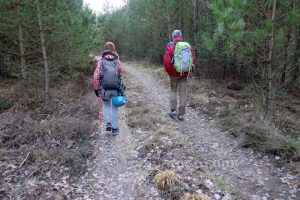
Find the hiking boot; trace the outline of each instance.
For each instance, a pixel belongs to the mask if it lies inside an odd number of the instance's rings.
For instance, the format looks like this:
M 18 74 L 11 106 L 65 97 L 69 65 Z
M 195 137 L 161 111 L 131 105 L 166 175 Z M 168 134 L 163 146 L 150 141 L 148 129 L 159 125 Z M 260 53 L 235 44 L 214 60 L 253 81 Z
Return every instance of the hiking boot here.
M 112 130 L 112 126 L 110 122 L 108 122 L 106 126 L 106 131 L 111 131 Z
M 112 128 L 112 135 L 114 136 L 118 135 L 119 131 L 119 129 L 117 128 Z
M 180 121 L 184 121 L 184 119 L 183 115 L 178 114 L 177 117 L 178 120 Z
M 176 119 L 177 115 L 177 112 L 175 111 L 173 111 L 169 113 L 169 116 L 174 119 Z

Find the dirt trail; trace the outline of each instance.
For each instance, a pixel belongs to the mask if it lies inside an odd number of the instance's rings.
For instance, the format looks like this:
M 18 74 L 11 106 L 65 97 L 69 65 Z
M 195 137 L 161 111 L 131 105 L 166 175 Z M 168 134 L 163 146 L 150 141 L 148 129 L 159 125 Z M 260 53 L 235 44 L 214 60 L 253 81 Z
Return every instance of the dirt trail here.
M 286 173 L 284 168 L 279 168 L 275 167 L 269 162 L 267 157 L 264 157 L 258 154 L 254 154 L 251 149 L 241 149 L 235 139 L 228 137 L 223 133 L 210 121 L 192 109 L 188 108 L 184 123 L 174 123 L 182 133 L 187 136 L 187 143 L 189 143 L 191 155 L 199 157 L 198 163 L 204 171 L 209 171 L 220 177 L 233 187 L 240 197 L 244 199 L 296 199 L 299 194 L 299 187 L 289 188 L 292 182 L 297 183 L 296 179 L 288 173 Z M 166 113 L 169 111 L 169 90 L 143 69 L 135 67 L 131 64 L 126 64 L 126 70 L 135 81 L 133 81 L 143 87 L 141 96 L 146 96 L 149 103 L 153 103 Z
M 174 157 L 171 156 L 175 163 L 180 162 L 186 164 L 181 169 L 192 168 L 200 168 L 207 173 L 211 173 L 225 180 L 232 190 L 238 194 L 239 199 L 296 199 L 296 191 L 288 188 L 289 181 L 296 181 L 287 174 L 283 173 L 282 169 L 275 167 L 265 159 L 260 158 L 249 149 L 241 149 L 238 145 L 237 141 L 224 135 L 215 125 L 192 109 L 188 108 L 184 123 L 178 123 L 171 120 L 167 121 L 185 137 L 188 148 L 183 149 Z M 94 133 L 94 157 L 88 164 L 88 171 L 74 187 L 82 190 L 82 194 L 75 197 L 74 199 L 127 200 L 135 199 L 140 200 L 145 199 L 154 200 L 165 199 L 165 197 L 160 196 L 152 181 L 153 172 L 157 169 L 158 165 L 154 165 L 145 158 L 141 158 L 139 151 L 142 142 L 135 138 L 131 130 L 127 125 L 125 115 L 133 108 L 127 107 L 123 107 L 120 113 L 120 126 L 121 132 L 117 137 L 113 137 L 100 126 L 97 132 Z M 164 113 L 165 117 L 169 119 L 167 113 L 169 109 L 169 90 L 143 69 L 135 67 L 133 64 L 126 64 L 125 66 L 127 77 L 134 86 L 130 85 L 127 95 L 129 99 L 152 103 L 156 108 Z M 91 105 L 96 106 L 94 96 L 90 93 L 87 98 Z M 214 191 L 207 191 L 216 199 L 234 199 L 224 196 L 214 196 Z M 142 88 L 141 93 L 134 97 L 132 95 L 138 93 L 133 89 L 138 87 Z M 93 124 L 98 124 L 100 120 L 95 120 Z M 189 158 L 195 165 L 190 165 Z M 150 152 L 156 152 L 155 147 Z M 145 135 L 146 139 L 152 135 Z M 190 173 L 191 177 L 197 175 Z
M 99 124 L 98 130 L 93 134 L 95 139 L 94 142 L 94 157 L 88 164 L 87 173 L 81 179 L 80 183 L 76 184 L 74 187 L 80 188 L 81 194 L 74 198 L 77 199 L 118 200 L 151 199 L 160 199 L 158 194 L 153 186 L 151 186 L 146 182 L 148 174 L 146 172 L 137 160 L 137 154 L 134 149 L 134 141 L 131 136 L 125 120 L 124 108 L 120 108 L 120 132 L 116 137 L 112 136 L 110 132 L 106 132 L 105 129 L 104 123 L 99 123 L 99 119 L 95 120 L 93 124 Z M 91 105 L 97 107 L 99 106 L 95 104 L 96 100 L 94 94 L 87 97 Z

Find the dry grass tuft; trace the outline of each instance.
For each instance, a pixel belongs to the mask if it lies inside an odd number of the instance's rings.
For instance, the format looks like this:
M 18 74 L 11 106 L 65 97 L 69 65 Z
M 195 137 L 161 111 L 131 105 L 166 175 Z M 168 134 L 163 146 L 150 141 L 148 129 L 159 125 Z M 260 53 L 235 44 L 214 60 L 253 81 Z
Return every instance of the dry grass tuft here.
M 206 195 L 202 194 L 192 194 L 188 193 L 184 195 L 180 200 L 207 200 L 211 199 Z
M 130 128 L 137 128 L 139 127 L 148 130 L 152 129 L 153 130 L 157 129 L 157 124 L 164 124 L 166 120 L 164 115 L 163 117 L 160 110 L 157 110 L 154 106 L 148 105 L 135 106 L 129 105 L 132 106 L 131 110 L 127 115 L 127 122 Z M 136 104 L 140 104 L 138 101 Z M 145 117 L 146 115 L 147 119 Z
M 207 105 L 208 104 L 211 102 L 210 97 L 205 94 L 196 94 L 191 96 L 190 97 L 190 101 L 189 103 L 191 107 L 195 108 Z
M 179 134 L 178 132 L 168 127 L 164 127 L 160 129 L 156 132 L 157 137 L 162 137 L 164 136 L 173 137 Z
M 173 186 L 180 182 L 181 177 L 173 171 L 171 170 L 166 170 L 164 171 L 158 171 L 154 178 L 155 178 L 155 183 L 158 188 L 162 190 L 170 189 Z

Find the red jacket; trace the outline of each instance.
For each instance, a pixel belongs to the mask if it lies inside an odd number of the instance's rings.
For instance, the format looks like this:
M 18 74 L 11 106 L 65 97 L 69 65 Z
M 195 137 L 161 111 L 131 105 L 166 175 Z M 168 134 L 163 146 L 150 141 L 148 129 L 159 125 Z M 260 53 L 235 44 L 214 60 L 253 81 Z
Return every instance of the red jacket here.
M 93 79 L 94 90 L 98 90 L 102 89 L 101 84 L 100 78 L 102 70 L 102 59 L 117 59 L 120 65 L 119 72 L 121 76 L 123 71 L 123 66 L 119 59 L 119 57 L 117 53 L 109 51 L 106 51 L 102 53 L 101 58 L 98 62 L 96 66 L 96 68 L 94 72 Z
M 173 42 L 174 42 L 176 43 L 182 41 L 183 41 L 183 37 L 175 37 L 172 42 L 170 42 L 167 46 L 164 56 L 164 64 L 166 72 L 171 76 L 178 77 L 182 77 L 185 78 L 188 76 L 188 72 L 183 73 L 181 76 L 179 75 L 181 74 L 177 72 L 172 62 L 174 55 L 175 50 L 175 46 Z M 193 58 L 193 64 L 195 67 L 196 63 L 196 59 L 195 54 L 193 49 L 191 49 Z

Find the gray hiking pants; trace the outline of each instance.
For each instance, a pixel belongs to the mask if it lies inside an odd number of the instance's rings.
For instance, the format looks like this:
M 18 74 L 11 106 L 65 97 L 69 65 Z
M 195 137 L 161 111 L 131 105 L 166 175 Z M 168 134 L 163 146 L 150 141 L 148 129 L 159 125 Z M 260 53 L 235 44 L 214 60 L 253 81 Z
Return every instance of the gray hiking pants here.
M 118 95 L 118 94 L 117 90 L 103 90 L 102 92 L 102 96 L 104 104 L 104 115 L 106 123 L 110 123 L 109 122 L 112 124 L 112 128 L 116 129 L 117 128 L 119 127 L 118 123 L 119 119 L 118 107 L 114 106 L 112 103 L 112 98 Z
M 187 99 L 187 78 L 174 77 L 170 76 L 171 95 L 170 99 L 171 105 L 171 110 L 177 110 L 177 89 L 179 92 L 179 114 L 184 116 L 186 107 Z

